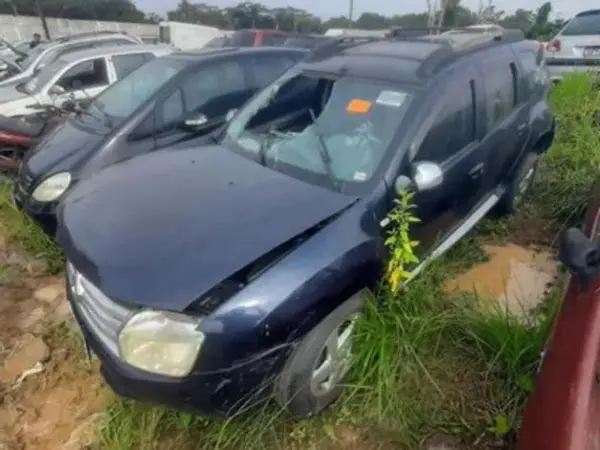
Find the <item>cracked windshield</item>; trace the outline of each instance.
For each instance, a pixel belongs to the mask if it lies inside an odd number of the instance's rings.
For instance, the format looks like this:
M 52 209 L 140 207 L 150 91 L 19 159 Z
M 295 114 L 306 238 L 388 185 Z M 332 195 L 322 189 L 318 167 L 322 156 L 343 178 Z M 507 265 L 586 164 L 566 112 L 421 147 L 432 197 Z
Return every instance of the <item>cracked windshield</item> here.
M 590 450 L 600 448 L 600 401 L 597 395 L 600 300 L 600 11 L 597 1 L 529 0 L 411 0 L 260 1 L 214 0 L 0 0 L 0 450 Z
M 397 129 L 407 111 L 411 98 L 409 93 L 393 85 L 347 77 L 336 80 L 316 77 L 292 71 L 277 81 L 247 105 L 231 123 L 226 133 L 227 139 L 236 144 L 247 154 L 273 169 L 298 173 L 300 177 L 315 182 L 327 176 L 334 187 L 340 183 L 361 183 L 370 179 L 377 170 Z

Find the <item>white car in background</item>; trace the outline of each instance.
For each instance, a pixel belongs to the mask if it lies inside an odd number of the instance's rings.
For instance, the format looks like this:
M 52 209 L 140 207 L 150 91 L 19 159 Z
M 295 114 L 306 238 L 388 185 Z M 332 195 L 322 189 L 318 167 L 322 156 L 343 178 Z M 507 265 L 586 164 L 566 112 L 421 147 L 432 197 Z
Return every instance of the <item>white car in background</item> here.
M 565 74 L 576 72 L 600 72 L 600 9 L 595 9 L 582 12 L 573 17 L 554 38 L 549 41 L 546 47 L 546 64 L 553 80 L 558 81 L 562 79 Z
M 72 35 L 41 43 L 27 53 L 26 56 L 8 58 L 4 58 L 10 70 L 9 73 L 4 75 L 0 82 L 0 86 L 2 86 L 19 83 L 32 77 L 46 66 L 51 64 L 62 55 L 69 52 L 92 48 L 109 47 L 120 45 L 142 44 L 142 41 L 138 38 L 125 33 L 117 32 L 106 32 L 102 31 Z
M 173 49 L 165 45 L 130 45 L 91 49 L 66 54 L 41 70 L 35 77 L 21 83 L 0 88 L 0 115 L 7 116 L 22 116 L 34 113 L 36 105 L 51 104 L 60 105 L 68 100 L 81 100 L 94 97 L 116 81 L 124 77 L 146 62 L 155 58 L 172 53 Z

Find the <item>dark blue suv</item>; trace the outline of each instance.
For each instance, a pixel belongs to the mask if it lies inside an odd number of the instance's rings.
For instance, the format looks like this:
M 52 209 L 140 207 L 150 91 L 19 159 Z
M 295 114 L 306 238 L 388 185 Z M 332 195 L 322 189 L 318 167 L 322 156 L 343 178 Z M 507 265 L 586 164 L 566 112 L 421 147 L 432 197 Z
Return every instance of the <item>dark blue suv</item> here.
M 554 119 L 548 105 L 548 77 L 539 63 L 538 45 L 511 31 L 495 35 L 468 31 L 410 38 L 336 40 L 315 49 L 308 60 L 293 67 L 250 100 L 233 116 L 213 145 L 172 152 L 158 152 L 110 167 L 78 184 L 60 206 L 58 238 L 68 260 L 68 295 L 89 346 L 101 358 L 103 375 L 116 392 L 124 396 L 163 403 L 200 412 L 227 414 L 249 398 L 274 396 L 279 403 L 300 418 L 319 412 L 337 398 L 344 378 L 351 367 L 351 342 L 356 318 L 361 314 L 366 292 L 376 284 L 386 261 L 387 218 L 400 192 L 412 189 L 420 222 L 412 229 L 421 263 L 411 268 L 413 274 L 453 245 L 492 209 L 506 214 L 518 207 L 533 179 L 539 157 L 554 141 Z

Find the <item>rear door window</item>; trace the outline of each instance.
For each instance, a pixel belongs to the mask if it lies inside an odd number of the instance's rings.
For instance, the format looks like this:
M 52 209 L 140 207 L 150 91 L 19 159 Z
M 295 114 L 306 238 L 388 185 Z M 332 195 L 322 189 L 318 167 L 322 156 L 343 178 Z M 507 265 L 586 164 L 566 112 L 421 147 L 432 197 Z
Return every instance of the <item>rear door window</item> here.
M 476 123 L 475 118 L 475 81 L 466 79 L 451 87 L 445 100 L 443 108 L 431 129 L 425 138 L 418 152 L 418 159 L 441 163 L 455 154 L 475 140 Z
M 561 34 L 565 36 L 590 35 L 600 35 L 600 9 L 579 14 L 572 19 L 562 31 Z
M 498 61 L 490 60 L 486 61 L 482 64 L 484 75 L 484 81 L 486 100 L 487 129 L 491 130 L 506 119 L 513 111 L 517 104 L 517 74 L 515 64 L 505 59 Z
M 246 85 L 242 66 L 239 61 L 223 61 L 208 67 L 200 67 L 196 72 L 189 75 L 176 90 L 164 103 L 162 107 L 162 125 L 158 128 L 162 131 L 170 130 L 182 120 L 184 114 L 195 112 L 203 113 L 211 120 L 225 115 L 230 108 L 227 98 L 246 89 Z
M 112 56 L 112 61 L 114 66 L 116 75 L 119 80 L 123 78 L 135 70 L 154 57 L 153 53 L 137 53 L 139 54 L 118 55 Z
M 109 81 L 106 62 L 105 58 L 100 58 L 92 60 L 85 61 L 75 65 L 64 73 L 60 78 L 57 84 L 62 87 L 68 92 L 108 85 Z

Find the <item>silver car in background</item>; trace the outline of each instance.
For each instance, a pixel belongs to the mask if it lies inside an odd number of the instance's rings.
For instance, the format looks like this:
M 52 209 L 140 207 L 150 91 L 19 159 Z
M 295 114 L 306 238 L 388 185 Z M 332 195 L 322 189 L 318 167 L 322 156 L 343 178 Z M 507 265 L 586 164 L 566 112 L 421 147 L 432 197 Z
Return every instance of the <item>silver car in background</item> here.
M 0 86 L 19 83 L 32 77 L 43 68 L 51 64 L 59 57 L 67 52 L 75 51 L 92 48 L 121 45 L 144 44 L 139 38 L 125 33 L 117 32 L 92 32 L 68 36 L 41 43 L 27 53 L 25 57 L 14 60 L 5 60 L 9 68 L 7 73 L 3 75 L 3 79 L 0 79 Z
M 148 45 L 139 44 L 126 46 L 117 46 L 72 52 L 60 57 L 37 73 L 33 78 L 14 85 L 0 87 L 0 116 L 23 116 L 35 113 L 34 106 L 42 104 L 51 104 L 60 105 L 68 100 L 83 100 L 94 97 L 116 81 L 122 79 L 134 70 L 152 59 L 172 53 L 173 49 L 166 45 Z
M 582 12 L 573 17 L 555 37 L 547 43 L 545 56 L 547 65 L 551 78 L 555 81 L 561 80 L 566 74 L 576 72 L 600 72 L 600 9 L 595 9 Z

